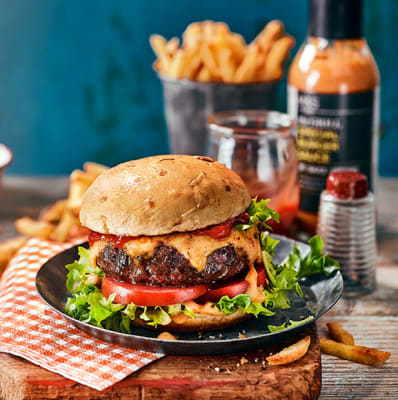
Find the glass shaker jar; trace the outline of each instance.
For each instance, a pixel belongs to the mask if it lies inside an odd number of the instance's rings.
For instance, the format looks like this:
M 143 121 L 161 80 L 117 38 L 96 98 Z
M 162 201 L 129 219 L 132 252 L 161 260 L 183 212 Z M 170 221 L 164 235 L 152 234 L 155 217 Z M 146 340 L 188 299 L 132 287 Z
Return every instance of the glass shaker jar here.
M 277 211 L 280 216 L 280 224 L 271 222 L 274 232 L 287 234 L 291 231 L 299 206 L 299 189 L 297 175 L 297 163 L 295 141 L 294 124 L 288 115 L 273 111 L 251 110 L 217 112 L 208 118 L 209 138 L 207 155 L 225 165 L 240 175 L 246 184 L 252 197 L 271 199 L 269 206 Z

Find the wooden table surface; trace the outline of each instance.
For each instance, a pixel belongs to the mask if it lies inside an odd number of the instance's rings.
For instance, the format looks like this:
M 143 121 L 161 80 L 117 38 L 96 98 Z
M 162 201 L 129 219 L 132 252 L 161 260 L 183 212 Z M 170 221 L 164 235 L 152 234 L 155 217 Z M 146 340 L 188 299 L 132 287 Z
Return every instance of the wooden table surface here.
M 391 357 L 385 365 L 376 368 L 353 363 L 327 355 L 322 355 L 323 383 L 320 399 L 398 399 L 398 209 L 397 205 L 398 189 L 398 179 L 380 179 L 378 198 L 378 258 L 377 271 L 378 287 L 374 293 L 364 297 L 353 299 L 344 298 L 324 317 L 317 323 L 321 337 L 325 332 L 325 323 L 329 320 L 337 320 L 353 334 L 358 344 L 373 347 L 392 352 Z M 25 215 L 36 216 L 42 206 L 62 197 L 66 197 L 67 187 L 67 178 L 28 178 L 6 177 L 0 204 L 0 222 L 2 226 L 1 240 L 15 235 L 12 222 L 16 217 Z

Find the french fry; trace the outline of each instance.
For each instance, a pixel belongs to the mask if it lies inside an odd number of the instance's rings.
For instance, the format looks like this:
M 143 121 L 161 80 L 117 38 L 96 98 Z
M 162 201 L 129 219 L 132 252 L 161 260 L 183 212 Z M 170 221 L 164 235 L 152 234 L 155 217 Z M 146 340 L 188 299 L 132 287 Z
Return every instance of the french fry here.
M 35 237 L 44 239 L 48 239 L 53 231 L 54 227 L 51 223 L 44 221 L 38 221 L 33 219 L 29 217 L 24 217 L 17 219 L 14 223 L 16 230 L 21 234 L 25 236 Z
M 183 36 L 183 41 L 184 47 L 188 47 L 186 48 L 197 46 L 198 42 L 201 40 L 201 36 L 202 30 L 201 23 L 197 22 L 195 22 L 188 25 L 182 36 Z
M 94 180 L 96 178 L 81 170 L 74 170 L 70 176 L 69 195 L 67 203 L 67 207 L 77 216 L 80 210 L 83 195 Z
M 174 37 L 168 41 L 165 48 L 168 55 L 171 56 L 176 52 L 179 46 L 179 39 L 176 37 Z
M 228 83 L 233 81 L 236 70 L 236 66 L 232 57 L 232 53 L 231 49 L 225 48 L 221 48 L 218 52 L 218 61 L 220 73 L 221 77 L 223 81 Z
M 282 77 L 283 71 L 282 66 L 283 62 L 287 57 L 291 48 L 294 46 L 295 40 L 290 36 L 286 36 L 277 40 L 272 46 L 270 50 L 265 64 L 265 68 L 264 72 L 263 79 L 267 81 L 271 81 L 279 79 Z
M 344 359 L 355 362 L 373 366 L 378 366 L 382 364 L 390 357 L 391 353 L 375 349 L 362 346 L 351 345 L 337 342 L 333 340 L 321 338 L 320 341 L 320 347 L 322 352 L 328 354 Z
M 328 329 L 329 334 L 331 338 L 341 343 L 347 344 L 350 345 L 355 345 L 354 338 L 349 332 L 342 328 L 342 326 L 337 322 L 330 322 L 326 324 Z
M 94 177 L 94 179 L 100 175 L 105 172 L 110 168 L 104 165 L 92 162 L 85 162 L 83 166 L 84 171 L 86 172 L 93 177 Z
M 274 365 L 281 365 L 291 363 L 303 357 L 307 353 L 311 340 L 310 336 L 306 336 L 305 338 L 284 349 L 278 353 L 273 355 L 266 358 L 269 364 Z
M 69 233 L 76 220 L 74 216 L 71 211 L 72 210 L 66 209 L 65 210 L 59 223 L 53 232 L 51 236 L 51 239 L 58 242 L 63 242 L 67 240 L 69 236 Z
M 249 49 L 245 57 L 242 62 L 239 66 L 236 72 L 234 79 L 234 83 L 243 83 L 252 81 L 254 77 L 257 66 L 257 59 L 259 52 L 259 47 L 255 42 L 249 46 Z
M 67 200 L 60 200 L 49 206 L 44 208 L 40 213 L 39 218 L 39 220 L 54 223 L 59 221 L 65 209 L 67 204 Z
M 202 63 L 201 57 L 199 53 L 192 52 L 192 57 L 189 61 L 187 58 L 185 62 L 187 65 L 184 75 L 184 78 L 189 79 L 195 79 L 196 76 L 199 71 L 200 68 Z
M 218 35 L 222 35 L 230 33 L 230 30 L 227 24 L 222 22 L 218 22 L 214 24 L 215 30 Z
M 267 55 L 273 44 L 276 40 L 282 36 L 284 29 L 282 22 L 278 20 L 274 20 L 266 24 L 264 28 L 258 35 L 254 40 L 260 47 L 263 53 Z
M 74 224 L 71 226 L 67 236 L 67 239 L 72 239 L 84 236 L 88 236 L 90 232 L 90 231 L 88 228 L 81 226 L 79 221 L 76 219 Z
M 177 337 L 168 332 L 165 331 L 161 333 L 157 336 L 158 339 L 171 340 L 177 340 Z
M 202 37 L 204 41 L 211 42 L 213 38 L 216 31 L 215 24 L 214 22 L 210 20 L 205 20 L 207 21 L 203 21 L 201 25 L 202 29 L 201 31 L 202 33 Z
M 171 78 L 175 78 L 177 79 L 182 78 L 183 74 L 184 57 L 184 53 L 182 49 L 180 49 L 176 51 L 176 52 L 170 63 L 168 74 Z
M 27 239 L 27 238 L 23 236 L 19 236 L 2 242 L 0 242 L 0 273 L 6 267 L 11 259 L 20 248 L 26 243 Z
M 200 70 L 196 77 L 197 81 L 202 82 L 207 82 L 211 81 L 211 76 L 210 72 L 206 66 L 203 66 Z
M 207 43 L 203 43 L 200 48 L 200 54 L 204 65 L 208 70 L 210 74 L 213 78 L 217 79 L 221 76 L 220 75 L 216 60 L 214 55 L 209 44 Z
M 233 56 L 237 63 L 240 63 L 245 57 L 247 53 L 247 47 L 244 38 L 239 34 L 232 34 L 228 36 L 228 47 L 232 50 Z
M 159 61 L 159 68 L 161 73 L 166 74 L 168 73 L 170 62 L 167 52 L 166 46 L 167 44 L 166 40 L 163 36 L 155 34 L 150 36 L 150 44 L 157 57 Z

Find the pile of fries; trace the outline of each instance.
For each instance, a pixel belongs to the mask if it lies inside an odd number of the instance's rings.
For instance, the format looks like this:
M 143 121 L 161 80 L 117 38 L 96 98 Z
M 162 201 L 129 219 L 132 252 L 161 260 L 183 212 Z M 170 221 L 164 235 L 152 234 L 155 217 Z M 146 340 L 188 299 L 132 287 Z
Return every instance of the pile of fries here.
M 384 363 L 390 357 L 391 353 L 372 348 L 355 345 L 355 341 L 353 336 L 343 328 L 341 326 L 338 322 L 331 322 L 327 324 L 328 331 L 330 336 L 333 340 L 322 338 L 320 340 L 321 351 L 324 353 L 336 356 L 340 358 L 355 362 L 373 366 L 378 366 Z
M 151 35 L 150 43 L 157 57 L 154 66 L 155 70 L 166 76 L 177 79 L 187 79 L 202 82 L 218 82 L 239 84 L 253 82 L 265 82 L 279 80 L 283 74 L 283 65 L 295 43 L 294 38 L 284 33 L 284 27 L 281 21 L 273 20 L 267 24 L 250 45 L 246 45 L 244 38 L 239 34 L 231 32 L 227 24 L 220 22 L 206 21 L 193 23 L 188 26 L 183 34 L 183 40 L 180 48 L 180 40 L 176 36 L 168 41 L 160 35 Z
M 69 194 L 67 199 L 60 200 L 42 210 L 37 220 L 27 217 L 18 218 L 15 222 L 15 228 L 21 236 L 10 239 L 0 243 L 0 272 L 6 267 L 9 261 L 13 256 L 26 242 L 30 237 L 34 237 L 51 240 L 59 242 L 64 242 L 87 234 L 88 230 L 80 225 L 79 214 L 83 195 L 87 189 L 99 175 L 106 171 L 109 167 L 90 162 L 84 164 L 84 171 L 78 170 L 73 171 L 70 177 L 69 188 Z

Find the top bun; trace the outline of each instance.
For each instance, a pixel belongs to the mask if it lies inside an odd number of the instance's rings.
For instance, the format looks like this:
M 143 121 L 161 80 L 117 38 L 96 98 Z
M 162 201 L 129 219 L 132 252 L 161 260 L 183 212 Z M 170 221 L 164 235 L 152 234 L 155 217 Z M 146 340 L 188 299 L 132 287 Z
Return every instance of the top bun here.
M 80 215 L 81 224 L 96 232 L 107 234 L 135 236 L 144 235 L 148 236 L 190 231 L 221 223 L 244 212 L 249 205 L 251 198 L 243 181 L 235 172 L 208 157 L 180 155 L 164 155 L 139 159 L 124 163 L 112 168 L 98 177 L 84 195 Z

